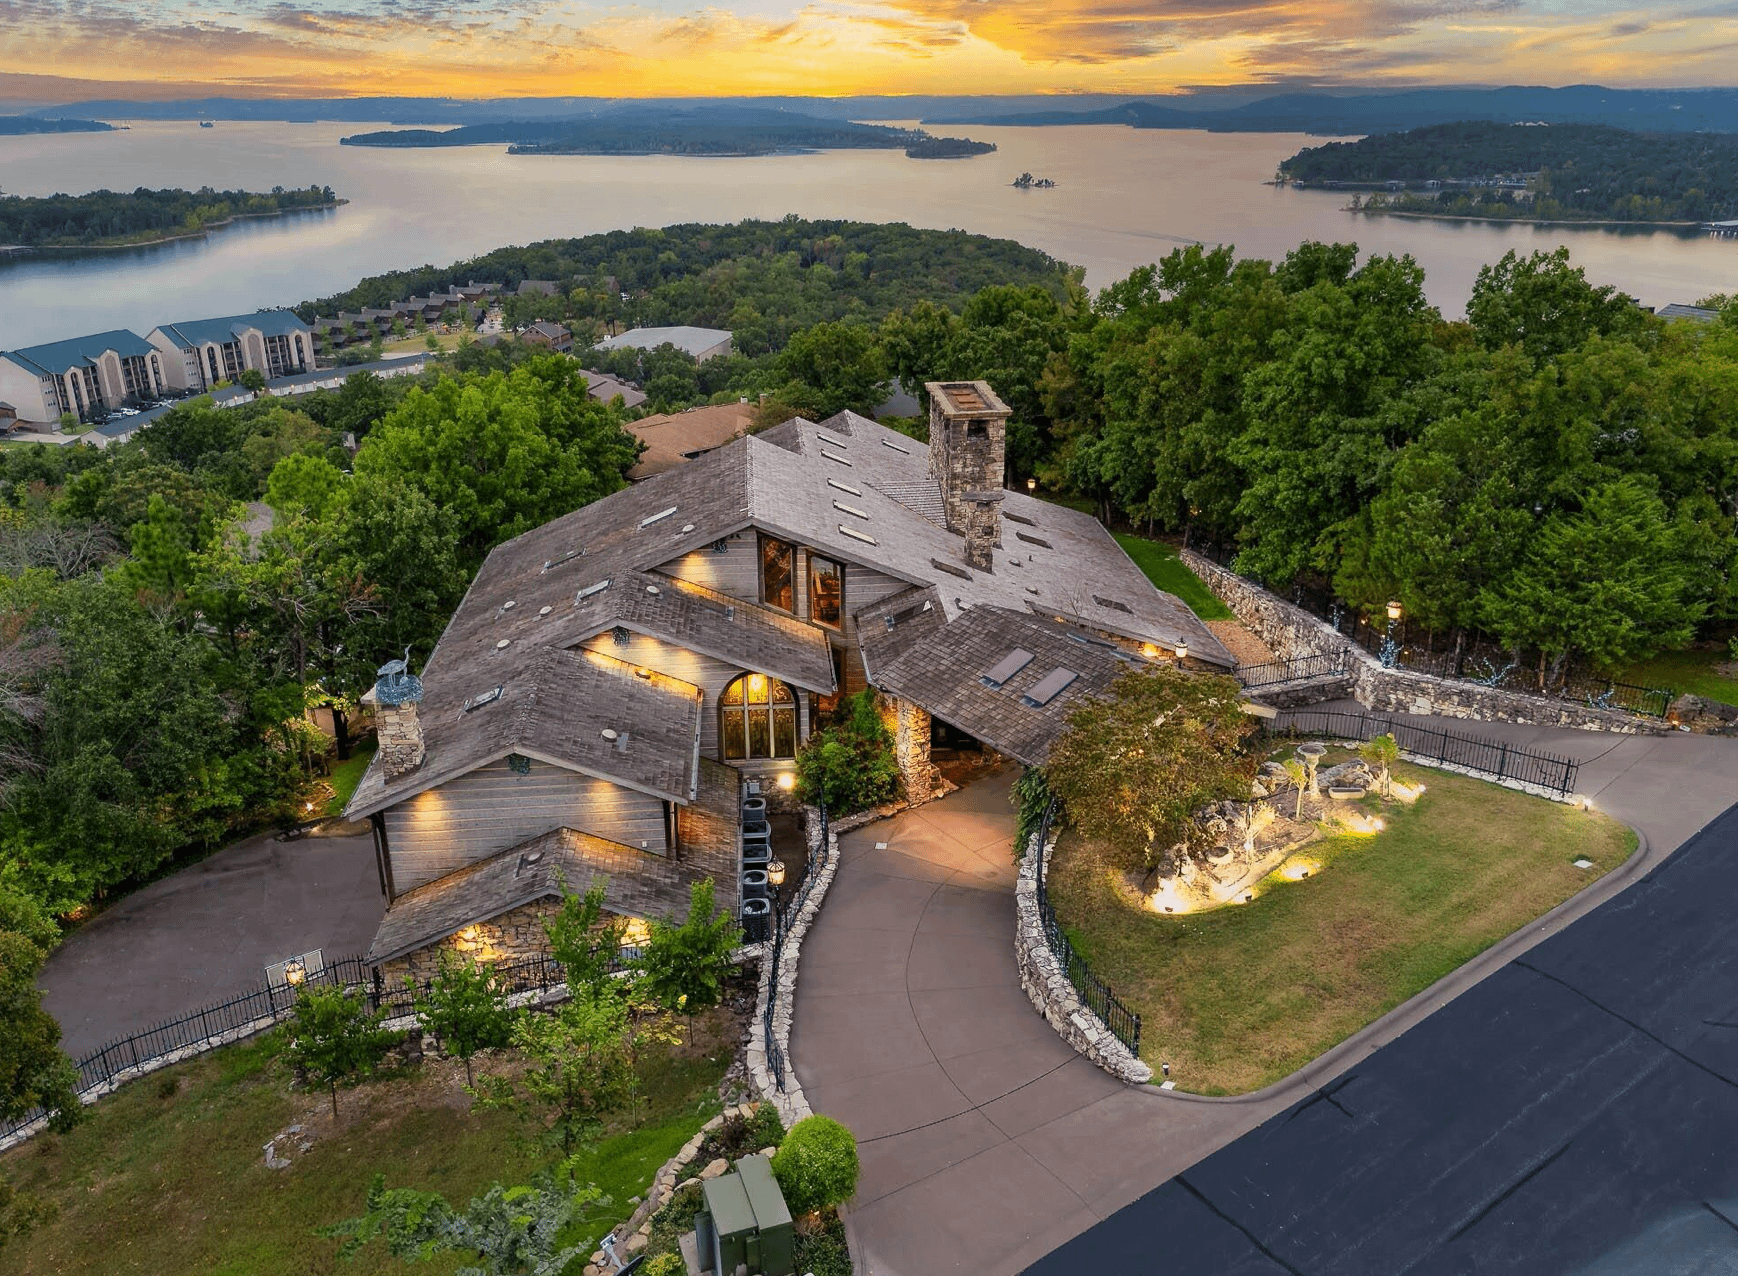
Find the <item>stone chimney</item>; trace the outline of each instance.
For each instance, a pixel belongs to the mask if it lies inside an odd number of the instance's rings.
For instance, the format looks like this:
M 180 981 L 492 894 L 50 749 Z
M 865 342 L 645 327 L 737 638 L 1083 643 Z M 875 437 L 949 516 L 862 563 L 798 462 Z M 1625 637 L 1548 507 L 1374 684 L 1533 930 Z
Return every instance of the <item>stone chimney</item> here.
M 1003 487 L 1006 443 L 1006 423 L 1011 410 L 999 400 L 986 381 L 925 383 L 930 404 L 929 471 L 941 486 L 948 530 L 967 536 L 977 502 L 973 498 L 983 493 L 999 493 Z M 994 523 L 988 544 L 1000 544 L 1000 506 L 994 502 L 988 512 Z
M 1003 489 L 974 491 L 963 494 L 967 511 L 964 531 L 965 543 L 965 560 L 970 566 L 986 573 L 993 572 L 993 553 L 1000 542 L 1001 522 L 1000 506 L 1004 495 Z
M 421 680 L 408 673 L 408 647 L 405 658 L 388 662 L 378 670 L 376 685 L 362 698 L 374 706 L 379 753 L 385 778 L 389 782 L 416 770 L 424 760 L 425 750 L 418 712 L 423 690 Z

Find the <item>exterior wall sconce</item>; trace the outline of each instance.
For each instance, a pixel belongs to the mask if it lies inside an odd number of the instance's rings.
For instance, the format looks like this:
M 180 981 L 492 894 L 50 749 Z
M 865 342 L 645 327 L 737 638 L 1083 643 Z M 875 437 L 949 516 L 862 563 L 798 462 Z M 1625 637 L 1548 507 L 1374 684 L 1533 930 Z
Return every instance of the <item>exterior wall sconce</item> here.
M 794 772 L 787 771 L 781 772 L 777 778 L 777 784 L 780 789 L 788 792 L 794 789 L 796 782 L 796 777 Z
M 776 887 L 782 885 L 785 880 L 786 870 L 783 860 L 775 860 L 769 862 L 767 870 L 767 879 L 770 884 Z

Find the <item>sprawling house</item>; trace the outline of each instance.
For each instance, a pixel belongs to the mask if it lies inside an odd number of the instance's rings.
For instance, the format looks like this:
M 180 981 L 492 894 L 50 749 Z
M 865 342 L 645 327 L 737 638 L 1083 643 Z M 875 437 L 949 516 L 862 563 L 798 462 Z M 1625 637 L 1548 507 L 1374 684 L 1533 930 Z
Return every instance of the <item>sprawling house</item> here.
M 152 329 L 147 339 L 162 355 L 168 385 L 178 391 L 208 392 L 220 382 L 235 382 L 242 372 L 253 368 L 269 379 L 309 372 L 314 369 L 315 355 L 312 330 L 296 315 L 286 309 L 168 324 Z
M 170 370 L 150 342 L 125 329 L 111 331 L 0 353 L 0 396 L 14 406 L 17 421 L 44 425 L 56 423 L 68 412 L 85 421 L 104 417 L 114 409 L 140 399 L 158 397 L 170 383 Z
M 800 419 L 735 440 L 499 546 L 487 559 L 414 688 L 392 674 L 373 692 L 382 745 L 347 812 L 372 821 L 387 912 L 369 959 L 392 970 L 415 969 L 443 944 L 503 955 L 537 943 L 536 919 L 558 892 L 556 869 L 573 890 L 607 876 L 609 908 L 628 918 L 677 913 L 696 877 L 714 877 L 723 903 L 736 903 L 739 788 L 745 777 L 776 782 L 842 694 L 872 686 L 882 693 L 908 792 L 933 792 L 932 732 L 962 733 L 1023 762 L 1040 763 L 1075 705 L 1141 662 L 1181 660 L 1229 669 L 1233 658 L 1181 602 L 1156 590 L 1094 518 L 1003 488 L 1006 409 L 984 382 L 932 383 L 928 446 L 849 412 L 817 424 Z
M 731 355 L 733 334 L 727 330 L 682 325 L 667 327 L 636 328 L 599 341 L 596 348 L 611 351 L 625 349 L 649 351 L 668 344 L 690 355 L 698 362 Z

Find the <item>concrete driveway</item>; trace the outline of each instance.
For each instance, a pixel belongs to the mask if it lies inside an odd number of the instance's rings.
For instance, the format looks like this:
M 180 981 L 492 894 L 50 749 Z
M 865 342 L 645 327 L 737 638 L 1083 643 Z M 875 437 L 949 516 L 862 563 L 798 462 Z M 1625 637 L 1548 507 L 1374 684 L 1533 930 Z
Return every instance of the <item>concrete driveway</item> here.
M 62 1024 L 64 1048 L 75 1058 L 107 1043 L 262 985 L 267 964 L 319 947 L 330 957 L 364 953 L 384 912 L 371 836 L 317 837 L 283 843 L 269 833 L 244 841 L 131 894 L 71 934 L 52 954 L 39 979 L 47 1007 Z
M 803 949 L 791 1054 L 811 1106 L 847 1123 L 861 1140 L 863 1172 L 850 1223 L 870 1274 L 1013 1273 L 1335 1078 L 1533 945 L 1636 880 L 1727 806 L 1738 789 L 1738 742 L 1689 736 L 1637 737 L 1433 719 L 1431 725 L 1531 743 L 1582 761 L 1579 787 L 1602 808 L 1642 830 L 1647 844 L 1633 862 L 1390 1013 L 1294 1076 L 1253 1095 L 1218 1101 L 1122 1086 L 1072 1052 L 1034 1011 L 1018 983 L 1013 960 L 1012 769 L 934 804 L 844 836 L 839 872 Z

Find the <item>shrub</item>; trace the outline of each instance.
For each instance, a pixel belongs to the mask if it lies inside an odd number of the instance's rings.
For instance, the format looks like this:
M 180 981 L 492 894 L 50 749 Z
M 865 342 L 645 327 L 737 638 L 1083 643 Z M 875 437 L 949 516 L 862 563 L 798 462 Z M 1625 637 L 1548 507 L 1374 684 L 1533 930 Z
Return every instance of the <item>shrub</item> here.
M 892 800 L 898 793 L 900 780 L 893 739 L 881 717 L 872 688 L 843 699 L 831 725 L 813 734 L 797 757 L 797 797 L 805 803 L 824 804 L 834 816 L 847 815 Z
M 797 1123 L 788 1133 L 772 1161 L 772 1171 L 794 1216 L 813 1213 L 843 1204 L 855 1193 L 859 1173 L 859 1161 L 855 1138 L 845 1126 L 825 1116 L 813 1115 Z
M 684 1261 L 680 1254 L 667 1252 L 653 1257 L 640 1268 L 640 1276 L 686 1276 L 687 1269 Z
M 767 1147 L 776 1147 L 785 1137 L 784 1128 L 775 1108 L 770 1103 L 761 1103 L 748 1119 L 734 1114 L 705 1136 L 695 1160 L 701 1164 L 720 1157 L 733 1161 Z
M 829 1214 L 819 1228 L 798 1234 L 795 1240 L 795 1252 L 796 1270 L 814 1276 L 852 1276 L 853 1271 L 843 1224 L 835 1214 Z
M 654 1213 L 648 1238 L 647 1254 L 679 1253 L 680 1236 L 693 1229 L 695 1215 L 703 1206 L 702 1190 L 697 1182 L 674 1192 L 668 1201 Z
M 1032 838 L 1040 826 L 1044 812 L 1049 807 L 1052 797 L 1045 773 L 1041 768 L 1030 767 L 1024 770 L 1011 791 L 1010 799 L 1017 808 L 1017 823 L 1013 853 L 1016 860 L 1022 859 Z

